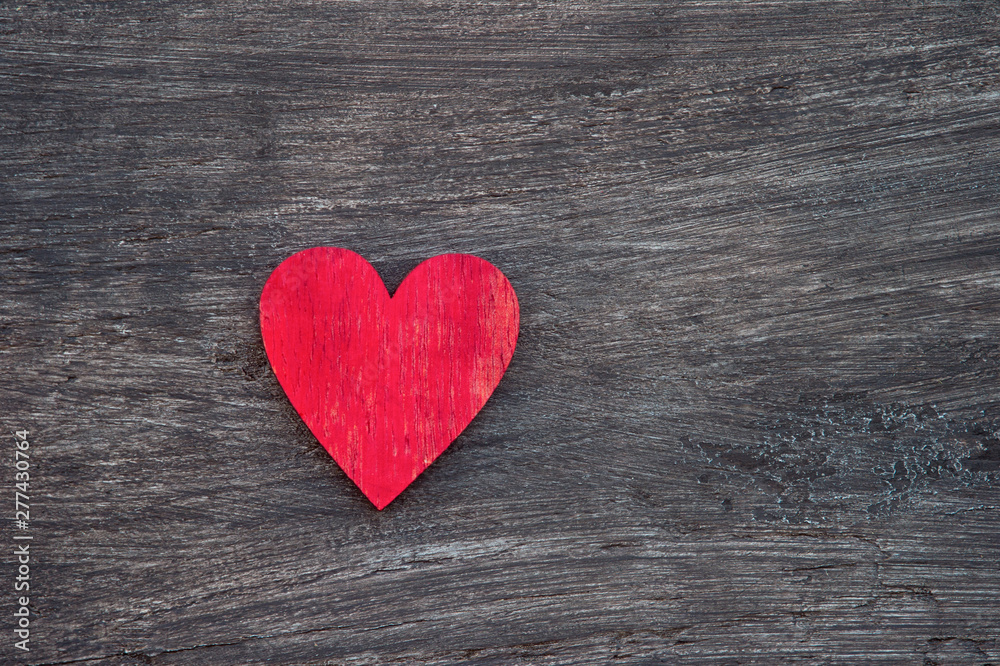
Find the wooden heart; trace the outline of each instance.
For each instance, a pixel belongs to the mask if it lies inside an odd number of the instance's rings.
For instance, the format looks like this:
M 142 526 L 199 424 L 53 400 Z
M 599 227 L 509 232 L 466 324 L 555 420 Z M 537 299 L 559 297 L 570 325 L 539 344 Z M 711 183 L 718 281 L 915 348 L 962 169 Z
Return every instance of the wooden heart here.
M 392 298 L 374 268 L 362 256 L 342 248 L 317 247 L 293 255 L 276 267 L 263 288 L 260 305 L 260 324 L 266 355 L 281 386 L 308 427 L 343 470 L 380 511 L 393 500 L 449 446 L 486 403 L 511 361 L 519 331 L 519 309 L 515 292 L 506 277 L 490 263 L 472 255 L 444 254 L 424 261 L 406 277 Z

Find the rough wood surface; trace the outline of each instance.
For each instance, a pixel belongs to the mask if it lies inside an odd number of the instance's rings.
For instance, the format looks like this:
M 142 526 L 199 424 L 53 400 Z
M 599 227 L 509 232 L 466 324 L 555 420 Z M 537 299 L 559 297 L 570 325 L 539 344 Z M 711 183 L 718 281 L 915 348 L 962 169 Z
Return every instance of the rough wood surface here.
M 9 636 L 15 595 L 1 578 L 6 663 L 206 664 L 529 663 L 846 663 L 979 664 L 1000 662 L 1000 219 L 1000 6 L 992 1 L 440 3 L 290 2 L 4 3 L 0 8 L 0 318 L 0 403 L 4 428 L 32 431 L 33 651 L 14 652 Z M 316 245 L 347 247 L 370 259 L 392 290 L 420 260 L 445 252 L 475 253 L 501 268 L 517 290 L 522 316 L 518 350 L 496 393 L 465 433 L 394 503 L 379 513 L 354 489 L 296 415 L 264 361 L 256 308 L 265 279 L 285 256 Z

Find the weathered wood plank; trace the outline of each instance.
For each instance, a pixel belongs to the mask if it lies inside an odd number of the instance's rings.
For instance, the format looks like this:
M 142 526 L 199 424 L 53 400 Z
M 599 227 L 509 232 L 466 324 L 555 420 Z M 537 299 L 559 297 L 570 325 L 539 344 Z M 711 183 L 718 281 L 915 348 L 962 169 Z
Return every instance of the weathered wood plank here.
M 736 662 L 1000 663 L 1000 345 L 998 5 L 990 1 L 899 2 L 490 3 L 25 3 L 0 6 L 0 259 L 0 402 L 6 429 L 30 428 L 34 453 L 32 651 L 0 650 L 9 663 L 425 663 Z M 373 510 L 308 432 L 266 366 L 255 309 L 264 281 L 282 258 L 318 244 L 351 248 L 371 260 L 392 290 L 419 261 L 447 251 L 481 255 L 508 275 L 521 301 L 521 335 L 511 366 L 488 405 L 456 443 L 383 513 Z

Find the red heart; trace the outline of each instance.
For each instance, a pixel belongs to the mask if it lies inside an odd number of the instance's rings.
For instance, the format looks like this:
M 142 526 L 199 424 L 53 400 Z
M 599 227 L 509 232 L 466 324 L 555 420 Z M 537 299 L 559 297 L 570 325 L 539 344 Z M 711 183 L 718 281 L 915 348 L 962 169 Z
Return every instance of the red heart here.
M 379 510 L 385 507 L 445 450 L 478 413 L 497 386 L 512 357 L 519 331 L 519 309 L 515 292 L 506 277 L 490 263 L 472 255 L 444 254 L 424 261 L 407 276 L 392 298 L 374 268 L 361 256 L 343 248 L 317 247 L 294 254 L 279 265 L 268 279 L 261 295 L 260 322 L 265 350 L 276 377 L 305 423 L 342 469 Z

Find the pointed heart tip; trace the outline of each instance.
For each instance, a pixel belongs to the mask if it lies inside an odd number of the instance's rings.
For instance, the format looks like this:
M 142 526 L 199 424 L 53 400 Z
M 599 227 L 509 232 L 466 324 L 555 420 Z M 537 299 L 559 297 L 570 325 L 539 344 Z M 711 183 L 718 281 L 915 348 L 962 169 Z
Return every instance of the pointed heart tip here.
M 393 493 L 386 499 L 385 495 L 378 493 L 369 494 L 362 490 L 362 492 L 378 511 L 381 511 L 396 499 L 402 491 Z

